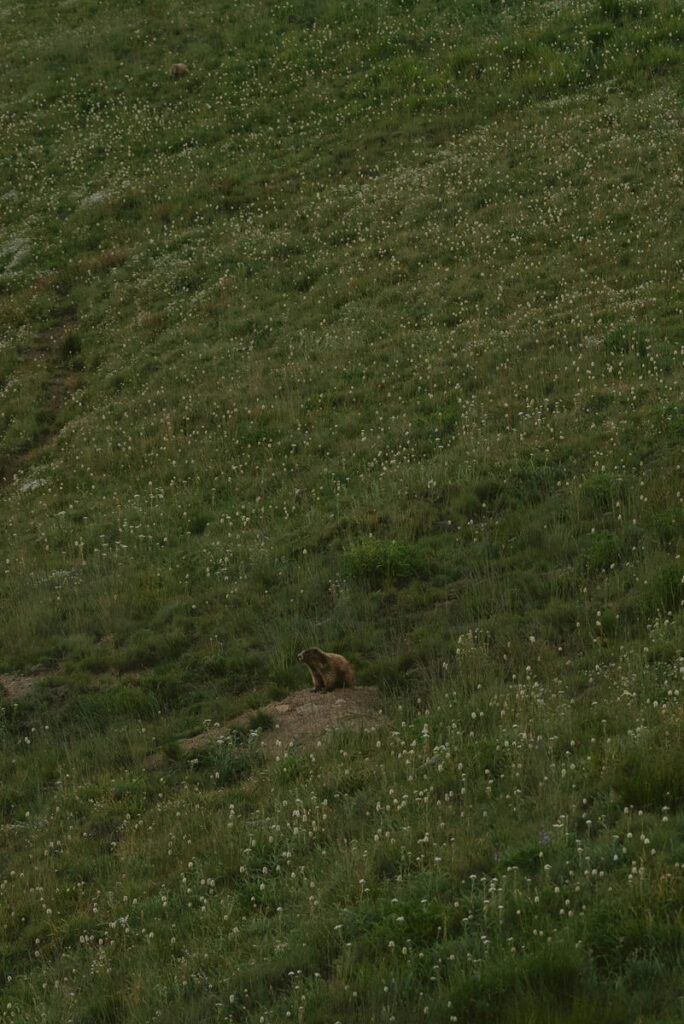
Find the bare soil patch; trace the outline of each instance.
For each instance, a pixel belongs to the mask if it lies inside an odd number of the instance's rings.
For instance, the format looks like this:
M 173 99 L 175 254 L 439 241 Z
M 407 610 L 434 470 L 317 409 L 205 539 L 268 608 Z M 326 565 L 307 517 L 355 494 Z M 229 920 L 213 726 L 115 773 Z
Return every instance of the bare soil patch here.
M 265 753 L 273 755 L 293 745 L 303 745 L 312 740 L 317 740 L 336 728 L 345 727 L 360 731 L 373 729 L 382 723 L 383 717 L 378 690 L 374 687 L 355 687 L 327 692 L 315 692 L 311 689 L 295 691 L 282 700 L 270 703 L 258 711 L 272 718 L 273 727 L 260 733 L 257 741 Z M 218 741 L 233 729 L 248 727 L 257 712 L 251 709 L 223 725 L 216 725 L 199 734 L 178 741 L 178 747 L 183 751 L 190 751 Z M 160 754 L 153 754 L 147 761 L 148 767 L 157 767 L 160 763 Z
M 12 699 L 20 698 L 25 696 L 32 691 L 35 686 L 45 674 L 44 672 L 37 672 L 33 674 L 0 674 L 0 696 L 6 696 Z

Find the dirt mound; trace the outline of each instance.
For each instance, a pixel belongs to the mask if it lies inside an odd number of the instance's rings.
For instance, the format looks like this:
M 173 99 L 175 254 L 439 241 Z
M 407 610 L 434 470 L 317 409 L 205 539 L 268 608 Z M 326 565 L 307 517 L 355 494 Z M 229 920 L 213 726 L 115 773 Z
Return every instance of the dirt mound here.
M 267 715 L 273 723 L 272 728 L 265 729 L 259 734 L 258 742 L 266 754 L 275 754 L 291 745 L 317 739 L 336 728 L 342 727 L 360 730 L 373 728 L 382 723 L 382 712 L 377 687 L 356 687 L 328 692 L 315 692 L 311 689 L 296 691 L 283 700 L 271 703 L 256 711 L 246 712 L 222 725 L 216 725 L 198 735 L 177 741 L 182 752 L 198 749 L 219 740 L 232 730 L 249 727 L 256 715 Z M 147 760 L 148 767 L 158 766 L 160 755 L 156 754 Z
M 320 736 L 336 728 L 342 727 L 360 730 L 376 727 L 382 720 L 382 712 L 379 707 L 379 695 L 376 687 L 355 687 L 327 692 L 315 692 L 309 689 L 294 692 L 282 701 L 271 703 L 261 710 L 273 720 L 273 728 L 263 732 L 260 737 L 262 747 L 269 751 Z M 229 726 L 249 725 L 255 713 L 250 711 L 232 721 Z

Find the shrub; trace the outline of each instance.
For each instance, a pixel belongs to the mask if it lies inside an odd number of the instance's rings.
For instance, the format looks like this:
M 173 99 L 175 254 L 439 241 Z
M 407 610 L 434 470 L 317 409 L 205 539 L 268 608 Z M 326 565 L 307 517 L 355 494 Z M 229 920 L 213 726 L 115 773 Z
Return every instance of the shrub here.
M 670 564 L 658 574 L 653 584 L 651 593 L 652 599 L 652 605 L 660 610 L 676 612 L 684 600 L 684 571 L 680 565 Z
M 684 794 L 684 749 L 662 743 L 657 745 L 643 744 L 630 751 L 624 761 L 616 771 L 614 781 L 615 788 L 620 794 L 621 801 L 625 804 L 643 810 L 659 811 L 664 805 L 675 809 L 681 805 Z
M 608 568 L 619 561 L 623 552 L 623 539 L 611 531 L 604 530 L 590 536 L 586 543 L 582 559 L 584 567 L 590 571 L 595 571 Z
M 356 580 L 366 580 L 376 586 L 386 582 L 402 582 L 427 575 L 428 568 L 424 555 L 417 545 L 377 539 L 370 539 L 356 545 L 343 555 L 343 570 L 346 575 Z
M 610 477 L 604 474 L 597 474 L 587 478 L 583 483 L 580 489 L 580 501 L 587 510 L 604 512 L 611 509 L 617 489 Z
M 149 717 L 157 713 L 159 709 L 159 703 L 153 692 L 142 687 L 129 685 L 120 685 L 111 690 L 107 696 L 108 709 L 113 715 L 125 717 Z
M 249 727 L 250 731 L 260 730 L 263 731 L 267 731 L 274 728 L 274 721 L 271 715 L 263 710 L 259 710 L 249 719 Z
M 254 768 L 263 761 L 263 755 L 252 740 L 236 732 L 226 737 L 223 741 L 199 750 L 188 751 L 187 759 L 200 767 L 209 769 L 210 775 L 217 787 L 228 787 L 249 776 Z

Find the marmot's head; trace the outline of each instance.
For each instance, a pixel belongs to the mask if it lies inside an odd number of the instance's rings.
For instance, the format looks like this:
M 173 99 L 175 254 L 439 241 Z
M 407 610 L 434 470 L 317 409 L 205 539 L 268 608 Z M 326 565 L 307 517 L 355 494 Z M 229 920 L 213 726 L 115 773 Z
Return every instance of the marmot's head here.
M 302 651 L 297 655 L 298 661 L 303 662 L 308 664 L 313 661 L 319 660 L 321 651 L 317 648 L 310 648 Z

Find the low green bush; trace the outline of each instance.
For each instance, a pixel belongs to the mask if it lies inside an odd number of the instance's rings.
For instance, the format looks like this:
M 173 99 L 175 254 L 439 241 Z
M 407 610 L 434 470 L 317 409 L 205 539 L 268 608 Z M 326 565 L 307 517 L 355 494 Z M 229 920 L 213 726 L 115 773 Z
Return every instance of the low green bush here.
M 376 586 L 386 582 L 404 583 L 412 579 L 426 576 L 429 568 L 427 561 L 418 545 L 378 539 L 370 539 L 357 544 L 344 554 L 342 560 L 343 573 L 352 579 L 366 581 Z

